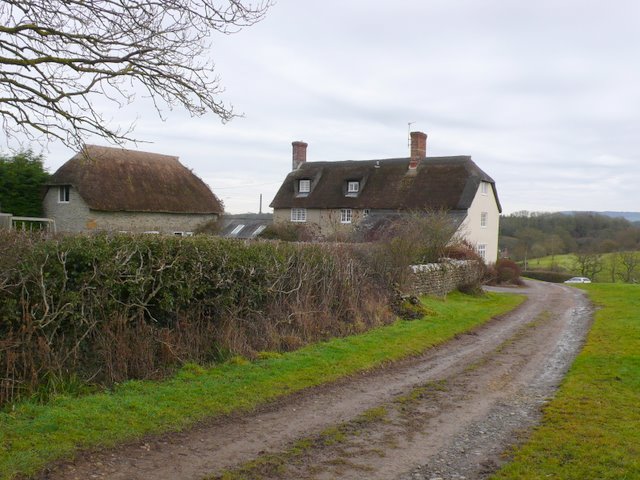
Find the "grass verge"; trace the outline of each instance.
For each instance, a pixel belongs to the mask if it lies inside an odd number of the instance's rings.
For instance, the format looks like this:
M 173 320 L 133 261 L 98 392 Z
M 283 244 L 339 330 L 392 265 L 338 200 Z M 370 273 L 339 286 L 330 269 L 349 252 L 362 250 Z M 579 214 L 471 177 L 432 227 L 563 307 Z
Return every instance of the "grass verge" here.
M 9 479 L 21 474 L 34 474 L 51 461 L 70 456 L 79 449 L 101 446 L 110 446 L 151 434 L 183 429 L 202 419 L 242 410 L 247 410 L 286 394 L 324 383 L 392 361 L 420 353 L 515 307 L 523 300 L 522 296 L 489 294 L 480 298 L 454 293 L 445 300 L 425 299 L 425 305 L 436 313 L 416 321 L 397 321 L 391 325 L 375 329 L 363 334 L 315 344 L 287 354 L 264 355 L 264 359 L 253 362 L 237 360 L 208 368 L 188 364 L 173 378 L 162 382 L 132 381 L 124 383 L 112 392 L 96 394 L 78 398 L 59 397 L 44 405 L 27 402 L 17 405 L 12 412 L 0 413 L 0 479 Z
M 640 479 L 640 285 L 598 284 L 584 287 L 594 303 L 602 308 L 596 312 L 594 323 L 584 348 L 575 361 L 554 399 L 545 409 L 542 425 L 534 432 L 531 439 L 516 452 L 514 460 L 499 471 L 492 479 L 532 479 L 551 478 L 567 480 L 600 479 Z

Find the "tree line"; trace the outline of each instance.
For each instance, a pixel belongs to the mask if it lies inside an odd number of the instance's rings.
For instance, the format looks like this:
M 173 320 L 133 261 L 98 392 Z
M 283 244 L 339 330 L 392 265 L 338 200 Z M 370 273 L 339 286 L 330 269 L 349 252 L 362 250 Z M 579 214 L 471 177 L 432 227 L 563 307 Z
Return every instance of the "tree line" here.
M 552 266 L 556 255 L 573 253 L 575 258 L 573 269 L 578 274 L 592 278 L 605 270 L 611 281 L 621 280 L 626 282 L 635 281 L 635 273 L 640 264 L 640 224 L 621 218 L 615 218 L 592 212 L 560 213 L 528 212 L 523 211 L 500 217 L 500 247 L 502 255 L 523 263 L 526 270 L 529 259 L 551 256 Z

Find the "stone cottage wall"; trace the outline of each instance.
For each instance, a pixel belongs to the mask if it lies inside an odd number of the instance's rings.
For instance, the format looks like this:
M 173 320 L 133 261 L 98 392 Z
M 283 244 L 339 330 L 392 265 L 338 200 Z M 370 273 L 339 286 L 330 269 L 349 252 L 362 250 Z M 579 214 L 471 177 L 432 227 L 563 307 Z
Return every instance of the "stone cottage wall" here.
M 164 234 L 172 234 L 176 232 L 192 232 L 205 222 L 218 219 L 216 214 L 168 213 L 154 212 L 108 212 L 92 210 L 74 187 L 70 188 L 69 202 L 63 203 L 58 202 L 58 187 L 50 187 L 45 197 L 43 204 L 46 217 L 55 219 L 57 231 L 70 233 L 108 231 L 117 232 L 141 233 L 152 231 Z
M 436 263 L 421 265 L 413 265 L 410 267 L 412 271 L 412 278 L 411 282 L 412 288 L 411 294 L 418 295 L 429 295 L 444 296 L 448 293 L 466 285 L 471 285 L 480 281 L 483 275 L 483 268 L 482 264 L 476 261 L 450 260 L 446 260 L 441 263 Z

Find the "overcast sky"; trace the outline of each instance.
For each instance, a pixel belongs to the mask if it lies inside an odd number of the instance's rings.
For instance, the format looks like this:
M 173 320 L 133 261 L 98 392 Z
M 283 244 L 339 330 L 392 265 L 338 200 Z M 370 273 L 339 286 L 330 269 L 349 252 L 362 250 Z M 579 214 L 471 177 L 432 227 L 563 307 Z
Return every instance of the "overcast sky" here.
M 225 89 L 222 99 L 244 116 L 224 125 L 213 115 L 192 119 L 182 112 L 167 112 L 164 123 L 143 100 L 124 111 L 113 110 L 107 117 L 136 120 L 135 136 L 150 143 L 132 148 L 177 156 L 215 191 L 231 214 L 258 210 L 260 192 L 264 197 L 264 211 L 291 167 L 291 141 L 308 141 L 308 161 L 358 160 L 407 156 L 408 124 L 428 134 L 427 155 L 471 155 L 474 161 L 495 180 L 504 211 L 611 210 L 640 211 L 640 3 L 636 0 L 591 1 L 435 0 L 399 0 L 384 2 L 365 0 L 278 0 L 262 22 L 231 36 L 215 37 L 211 54 Z M 75 153 L 56 143 L 45 153 L 47 167 L 52 173 Z

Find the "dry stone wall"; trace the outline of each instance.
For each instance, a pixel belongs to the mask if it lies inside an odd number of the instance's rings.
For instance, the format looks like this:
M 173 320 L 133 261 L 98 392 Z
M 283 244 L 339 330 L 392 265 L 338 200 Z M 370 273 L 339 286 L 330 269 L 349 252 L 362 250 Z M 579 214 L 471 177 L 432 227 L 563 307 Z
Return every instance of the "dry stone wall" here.
M 413 265 L 410 267 L 412 271 L 411 294 L 418 295 L 426 295 L 444 296 L 448 293 L 457 289 L 468 285 L 472 285 L 480 281 L 483 275 L 483 267 L 481 263 L 476 261 L 462 260 L 453 260 L 447 259 L 440 263 L 435 263 L 420 265 Z

